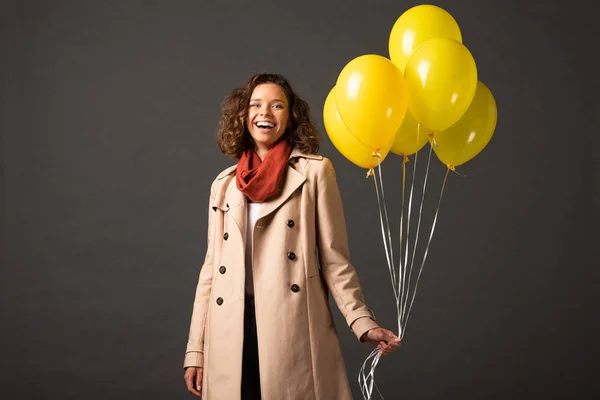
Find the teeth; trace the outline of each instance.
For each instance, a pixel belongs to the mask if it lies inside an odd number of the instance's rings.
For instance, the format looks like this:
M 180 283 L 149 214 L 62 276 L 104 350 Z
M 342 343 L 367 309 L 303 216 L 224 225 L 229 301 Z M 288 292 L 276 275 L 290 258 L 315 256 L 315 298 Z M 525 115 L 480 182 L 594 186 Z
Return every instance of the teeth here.
M 274 124 L 266 122 L 258 122 L 256 125 L 260 128 L 273 128 L 274 126 Z

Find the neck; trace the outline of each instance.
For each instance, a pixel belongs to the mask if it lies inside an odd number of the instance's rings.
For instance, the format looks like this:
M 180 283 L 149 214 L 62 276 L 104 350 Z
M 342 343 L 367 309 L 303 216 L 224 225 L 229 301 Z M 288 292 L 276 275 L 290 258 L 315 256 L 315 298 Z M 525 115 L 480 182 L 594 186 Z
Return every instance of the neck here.
M 266 148 L 261 146 L 257 146 L 255 150 L 261 160 L 262 162 L 270 150 L 270 148 Z

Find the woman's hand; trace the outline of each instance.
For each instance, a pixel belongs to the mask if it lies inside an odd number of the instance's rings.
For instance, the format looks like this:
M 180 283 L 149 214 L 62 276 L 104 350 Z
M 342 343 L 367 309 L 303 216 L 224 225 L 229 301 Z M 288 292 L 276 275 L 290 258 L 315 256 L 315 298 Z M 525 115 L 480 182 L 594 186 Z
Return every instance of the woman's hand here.
M 184 377 L 188 391 L 198 397 L 201 397 L 202 387 L 203 372 L 203 368 L 195 367 L 188 367 L 185 371 Z
M 396 350 L 400 345 L 400 340 L 393 332 L 383 328 L 378 327 L 371 329 L 364 334 L 363 333 L 362 339 L 367 342 L 371 343 L 379 348 L 382 355 L 385 356 Z

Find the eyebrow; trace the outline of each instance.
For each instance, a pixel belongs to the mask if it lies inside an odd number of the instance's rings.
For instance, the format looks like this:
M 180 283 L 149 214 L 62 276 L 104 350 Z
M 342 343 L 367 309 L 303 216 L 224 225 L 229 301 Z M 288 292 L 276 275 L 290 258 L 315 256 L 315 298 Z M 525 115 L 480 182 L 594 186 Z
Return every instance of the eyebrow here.
M 250 100 L 251 102 L 258 101 L 262 101 L 262 99 L 260 98 L 255 98 Z M 285 101 L 278 99 L 276 99 L 271 102 L 280 102 L 285 104 Z

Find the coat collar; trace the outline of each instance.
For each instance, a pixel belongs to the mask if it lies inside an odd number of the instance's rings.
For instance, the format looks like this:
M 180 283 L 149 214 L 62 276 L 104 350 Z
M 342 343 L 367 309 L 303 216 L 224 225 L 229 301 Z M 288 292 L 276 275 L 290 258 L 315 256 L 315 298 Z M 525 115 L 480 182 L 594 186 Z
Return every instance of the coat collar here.
M 289 161 L 295 158 L 301 158 L 318 160 L 322 160 L 323 157 L 321 155 L 305 153 L 301 152 L 297 147 L 294 147 L 288 159 L 288 161 Z

